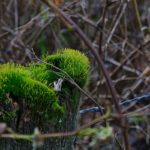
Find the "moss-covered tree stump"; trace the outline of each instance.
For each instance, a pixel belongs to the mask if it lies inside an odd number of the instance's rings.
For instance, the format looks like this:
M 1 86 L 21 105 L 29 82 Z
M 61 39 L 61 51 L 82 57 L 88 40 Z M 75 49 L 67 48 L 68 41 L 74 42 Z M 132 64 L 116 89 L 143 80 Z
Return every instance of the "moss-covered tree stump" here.
M 77 115 L 80 97 L 80 91 L 73 85 L 68 81 L 74 80 L 82 89 L 86 83 L 89 72 L 89 61 L 85 55 L 75 50 L 70 49 L 66 49 L 58 52 L 58 53 L 51 55 L 44 59 L 42 63 L 38 64 L 35 63 L 31 64 L 27 67 L 11 64 L 1 64 L 0 67 L 0 122 L 6 122 L 8 126 L 12 128 L 16 132 L 24 134 L 32 134 L 35 128 L 38 127 L 42 133 L 66 132 L 75 130 L 77 122 Z M 74 136 L 67 138 L 61 138 L 49 139 L 45 140 L 44 144 L 41 149 L 50 150 L 69 150 L 73 149 Z M 32 149 L 32 143 L 27 141 L 7 139 L 0 139 L 0 150 L 28 150 Z

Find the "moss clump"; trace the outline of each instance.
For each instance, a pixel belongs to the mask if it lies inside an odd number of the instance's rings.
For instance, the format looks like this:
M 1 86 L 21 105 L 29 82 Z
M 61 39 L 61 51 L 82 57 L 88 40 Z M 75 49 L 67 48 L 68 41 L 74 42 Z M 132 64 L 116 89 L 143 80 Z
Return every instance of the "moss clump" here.
M 36 120 L 41 122 L 42 120 L 46 122 L 52 120 L 53 118 L 57 118 L 57 115 L 63 114 L 63 107 L 59 106 L 57 98 L 55 93 L 53 89 L 48 87 L 44 84 L 40 82 L 29 77 L 30 73 L 29 71 L 22 67 L 8 64 L 4 65 L 1 65 L 0 76 L 0 103 L 4 105 L 7 105 L 8 101 L 7 100 L 6 94 L 9 93 L 11 98 L 17 98 L 13 101 L 17 101 L 15 100 L 20 98 L 25 100 L 25 104 L 29 111 L 31 111 L 31 115 L 32 119 Z M 0 120 L 7 118 L 8 114 L 4 113 L 5 112 L 6 112 L 4 109 L 3 114 L 2 112 L 3 116 L 0 116 Z M 9 112 L 12 114 L 13 110 Z
M 26 109 L 30 112 L 31 116 L 34 121 L 42 122 L 46 122 L 51 121 L 55 118 L 57 120 L 61 118 L 64 113 L 64 108 L 66 108 L 65 104 L 59 105 L 59 101 L 57 95 L 61 96 L 53 90 L 53 82 L 60 78 L 66 78 L 70 79 L 70 76 L 79 86 L 83 87 L 86 83 L 88 78 L 89 70 L 89 62 L 87 57 L 83 54 L 78 51 L 70 49 L 65 49 L 55 54 L 51 55 L 44 59 L 45 63 L 39 64 L 34 63 L 29 65 L 29 67 L 23 67 L 18 65 L 10 64 L 0 65 L 0 121 L 4 121 L 12 119 L 15 117 L 15 110 L 13 110 L 12 106 L 13 101 L 17 101 L 18 104 L 20 100 L 21 101 L 25 102 Z M 78 104 L 78 100 L 80 96 L 79 91 L 73 90 L 68 83 L 63 85 L 62 89 L 64 95 L 60 97 L 66 97 L 63 99 L 67 99 L 67 93 L 72 101 L 68 102 L 76 108 Z M 12 101 L 7 97 L 8 93 Z M 60 68 L 58 69 L 54 67 Z
M 64 49 L 57 53 L 52 55 L 49 55 L 45 60 L 47 64 L 47 68 L 49 69 L 49 74 L 50 78 L 49 82 L 53 81 L 61 77 L 63 78 L 67 78 L 71 77 L 78 85 L 82 87 L 85 85 L 88 78 L 89 72 L 89 62 L 87 57 L 83 54 L 78 51 L 71 49 Z M 58 69 L 52 66 L 55 66 L 59 68 L 60 69 Z
M 45 64 L 37 64 L 33 63 L 31 64 L 30 64 L 28 69 L 30 72 L 30 76 L 35 79 L 47 85 L 48 85 L 49 77 L 50 77 L 49 70 L 48 71 Z

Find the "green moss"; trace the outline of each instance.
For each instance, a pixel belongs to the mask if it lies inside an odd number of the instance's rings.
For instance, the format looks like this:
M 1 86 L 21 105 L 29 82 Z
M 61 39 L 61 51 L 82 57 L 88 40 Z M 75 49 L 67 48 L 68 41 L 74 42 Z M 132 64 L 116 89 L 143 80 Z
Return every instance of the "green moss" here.
M 81 88 L 85 85 L 87 81 L 89 72 L 89 62 L 87 57 L 83 54 L 78 51 L 70 49 L 64 49 L 57 53 L 52 55 L 48 56 L 44 59 L 45 63 L 39 64 L 34 63 L 29 65 L 29 67 L 23 67 L 18 65 L 10 64 L 0 65 L 0 121 L 6 121 L 14 118 L 16 113 L 12 106 L 12 101 L 18 100 L 25 102 L 25 108 L 30 112 L 31 118 L 35 121 L 41 122 L 45 122 L 52 121 L 53 119 L 57 120 L 61 118 L 64 114 L 64 108 L 70 107 L 65 104 L 61 104 L 64 106 L 60 106 L 57 95 L 61 96 L 60 93 L 55 93 L 53 86 L 53 82 L 59 78 L 66 78 L 70 79 L 70 76 Z M 73 107 L 74 113 L 78 105 L 79 98 L 81 93 L 71 85 L 65 82 L 66 84 L 63 83 L 62 92 L 64 95 L 64 99 L 67 99 L 67 95 L 73 101 L 69 101 L 69 105 Z M 12 100 L 7 97 L 8 93 Z M 54 65 L 60 69 L 56 69 Z
M 43 61 L 44 61 L 44 64 L 33 64 L 30 66 L 32 74 L 32 77 L 40 81 L 45 83 L 49 86 L 53 86 L 53 82 L 57 80 L 61 77 L 62 78 L 66 78 L 70 79 L 70 77 L 81 87 L 83 87 L 86 83 L 88 79 L 89 71 L 89 63 L 88 59 L 85 55 L 78 51 L 71 49 L 63 49 L 65 50 L 61 50 L 55 54 L 47 56 Z M 62 90 L 63 96 L 64 97 L 68 95 L 69 96 L 71 100 L 70 107 L 75 111 L 78 106 L 78 101 L 80 98 L 80 93 L 75 87 L 71 85 L 67 82 L 63 82 Z M 68 106 L 65 106 L 65 108 L 66 110 Z M 63 98 L 66 99 L 68 98 Z
M 30 64 L 28 69 L 30 72 L 30 76 L 35 79 L 45 84 L 47 84 L 49 75 L 48 72 L 48 70 L 46 70 L 46 66 L 43 64 L 37 64 L 33 63 L 31 64 Z
M 65 49 L 53 55 L 50 55 L 45 59 L 48 64 L 47 63 L 47 68 L 52 71 L 49 72 L 51 77 L 49 82 L 53 81 L 61 77 L 66 78 L 70 77 L 78 84 L 82 87 L 86 84 L 88 78 L 89 72 L 89 62 L 87 57 L 83 54 L 78 51 L 71 49 Z M 53 65 L 61 69 L 62 70 L 59 70 L 51 66 L 52 65 Z
M 60 117 L 60 114 L 63 114 L 63 109 L 58 103 L 56 95 L 53 89 L 49 88 L 44 84 L 40 82 L 29 77 L 30 73 L 27 69 L 26 71 L 23 67 L 7 64 L 9 65 L 1 65 L 2 70 L 1 68 L 0 75 L 0 103 L 4 104 L 4 100 L 6 105 L 6 93 L 9 93 L 11 97 L 20 98 L 25 100 L 25 104 L 27 108 L 31 111 L 31 115 L 32 119 L 37 120 L 41 122 L 42 120 L 46 122 L 51 120 L 54 118 Z M 3 118 L 1 117 L 0 117 L 1 120 Z

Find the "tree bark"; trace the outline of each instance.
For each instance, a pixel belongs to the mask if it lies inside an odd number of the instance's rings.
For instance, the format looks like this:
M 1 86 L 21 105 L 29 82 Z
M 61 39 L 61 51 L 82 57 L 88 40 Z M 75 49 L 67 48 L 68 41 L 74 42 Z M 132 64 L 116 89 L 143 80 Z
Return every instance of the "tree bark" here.
M 17 130 L 16 128 L 16 122 L 15 120 L 8 124 L 15 132 L 23 134 L 32 134 L 36 126 L 37 127 L 38 127 L 41 133 L 51 133 L 66 132 L 75 130 L 77 126 L 77 118 L 80 95 L 80 92 L 75 88 L 71 87 L 69 90 L 69 94 L 64 95 L 66 94 L 64 92 L 60 92 L 59 96 L 60 98 L 61 103 L 63 103 L 65 110 L 64 118 L 59 120 L 55 123 L 51 122 L 43 126 L 44 125 L 38 125 L 32 120 L 28 122 L 24 122 L 22 119 L 20 124 Z M 38 150 L 73 150 L 74 145 L 75 137 L 65 137 L 59 138 L 60 137 L 56 138 L 53 138 L 45 139 L 42 147 L 38 148 Z M 33 149 L 32 142 L 28 141 L 19 140 L 11 139 L 0 139 L 0 150 L 31 150 Z

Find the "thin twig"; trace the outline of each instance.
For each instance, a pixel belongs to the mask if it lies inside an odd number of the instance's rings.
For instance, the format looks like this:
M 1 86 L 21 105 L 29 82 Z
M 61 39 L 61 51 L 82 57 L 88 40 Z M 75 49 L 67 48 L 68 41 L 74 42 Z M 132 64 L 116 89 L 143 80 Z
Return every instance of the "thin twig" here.
M 118 16 L 112 29 L 110 33 L 109 32 L 109 36 L 106 42 L 105 46 L 107 47 L 110 42 L 115 31 L 121 19 L 121 18 L 123 15 L 125 11 L 127 6 L 127 2 L 124 2 L 122 7 L 120 7 L 121 13 L 119 10 L 118 15 Z
M 53 133 L 41 134 L 40 133 L 39 138 L 43 139 L 52 138 L 56 138 L 56 137 L 58 138 L 71 136 L 76 135 L 78 135 L 79 132 L 84 129 L 90 127 L 90 126 L 95 124 L 99 122 L 104 120 L 105 119 L 109 118 L 111 116 L 110 109 L 108 109 L 106 113 L 102 116 L 99 117 L 95 119 L 89 123 L 82 126 L 78 129 L 75 130 L 71 132 L 57 133 Z M 21 140 L 19 139 L 26 140 L 32 141 L 34 134 L 30 135 L 19 134 L 15 133 L 10 133 L 12 134 L 8 133 L 10 134 L 0 134 L 0 138 L 5 138 L 5 139 L 7 138 L 12 139 L 16 139 Z
M 147 93 L 147 94 L 133 98 L 133 99 L 123 100 L 118 104 L 121 106 L 127 106 L 131 104 L 135 104 L 141 102 L 150 101 L 150 93 Z M 93 108 L 89 108 L 81 110 L 80 109 L 80 114 L 82 114 L 90 112 L 98 112 L 99 110 L 99 108 L 95 107 L 91 107 Z M 111 106 L 114 107 L 114 106 L 115 105 Z

